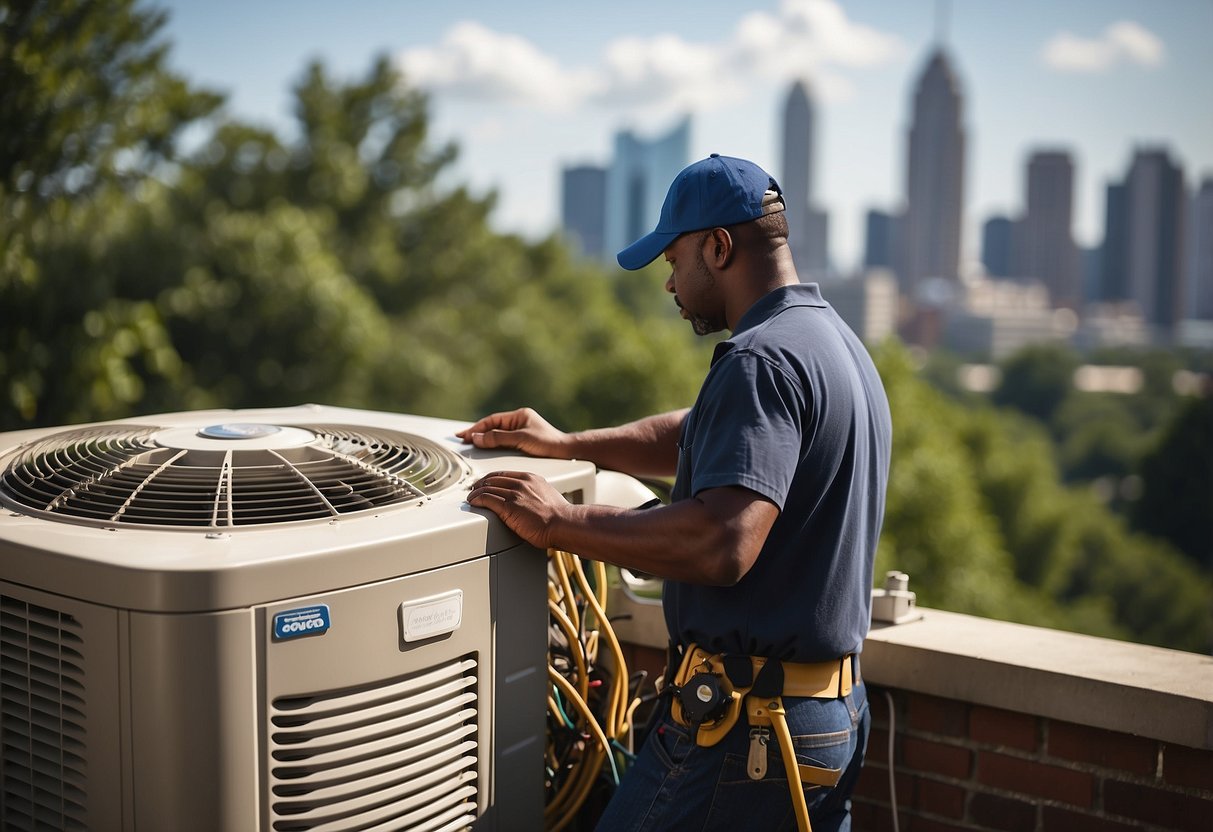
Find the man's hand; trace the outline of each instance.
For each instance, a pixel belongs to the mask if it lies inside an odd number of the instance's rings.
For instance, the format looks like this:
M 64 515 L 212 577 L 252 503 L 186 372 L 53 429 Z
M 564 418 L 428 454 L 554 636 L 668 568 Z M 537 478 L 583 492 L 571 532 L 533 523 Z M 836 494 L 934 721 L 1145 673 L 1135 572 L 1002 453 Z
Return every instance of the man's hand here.
M 560 448 L 568 444 L 568 435 L 554 427 L 530 407 L 512 411 L 495 413 L 481 419 L 469 427 L 456 433 L 461 440 L 478 448 L 492 449 L 499 448 L 513 448 L 534 456 L 561 458 L 567 458 Z
M 552 546 L 552 524 L 571 504 L 542 477 L 529 472 L 501 471 L 491 473 L 474 483 L 467 499 L 472 506 L 490 509 L 514 532 L 536 548 L 546 549 Z

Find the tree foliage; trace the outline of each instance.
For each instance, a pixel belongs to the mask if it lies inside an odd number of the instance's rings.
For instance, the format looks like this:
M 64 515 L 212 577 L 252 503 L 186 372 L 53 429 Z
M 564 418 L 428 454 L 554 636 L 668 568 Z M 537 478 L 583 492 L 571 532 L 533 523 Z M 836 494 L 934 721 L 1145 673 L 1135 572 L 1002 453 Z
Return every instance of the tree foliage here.
M 885 525 L 877 568 L 907 571 L 923 604 L 964 612 L 1203 652 L 1213 649 L 1213 582 L 1168 545 L 1134 532 L 1087 490 L 1065 487 L 1053 460 L 1051 438 L 1043 425 L 1011 411 L 959 403 L 915 375 L 905 349 L 890 342 L 877 351 L 878 365 L 888 390 L 894 421 L 894 452 Z

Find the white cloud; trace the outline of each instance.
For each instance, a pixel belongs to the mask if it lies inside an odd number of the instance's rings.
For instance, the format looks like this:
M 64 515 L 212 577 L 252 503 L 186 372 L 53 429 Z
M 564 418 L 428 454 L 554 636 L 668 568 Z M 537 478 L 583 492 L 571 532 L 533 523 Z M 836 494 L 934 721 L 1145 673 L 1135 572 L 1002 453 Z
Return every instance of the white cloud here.
M 406 50 L 399 57 L 399 64 L 409 82 L 418 86 L 474 100 L 493 101 L 530 105 L 546 110 L 559 111 L 575 105 L 593 91 L 598 82 L 593 73 L 565 69 L 526 39 L 519 36 L 496 32 L 476 22 L 464 21 L 452 27 L 439 45 Z
M 1046 44 L 1042 52 L 1042 59 L 1047 66 L 1059 71 L 1093 73 L 1104 72 L 1122 63 L 1130 63 L 1145 67 L 1153 67 L 1163 63 L 1165 48 L 1161 39 L 1139 24 L 1131 21 L 1120 21 L 1110 25 L 1097 38 L 1082 38 L 1067 32 L 1058 33 Z
M 589 104 L 632 110 L 711 110 L 743 100 L 755 82 L 803 77 L 815 78 L 817 94 L 834 101 L 851 95 L 851 83 L 838 71 L 877 66 L 900 57 L 905 48 L 897 37 L 849 20 L 837 0 L 783 0 L 777 11 L 746 14 L 721 42 L 692 43 L 675 34 L 620 38 L 606 45 L 600 64 L 592 68 L 569 68 L 520 36 L 497 33 L 475 22 L 461 22 L 448 31 L 440 45 L 406 50 L 398 59 L 410 82 L 430 90 L 476 101 L 501 101 L 561 113 Z

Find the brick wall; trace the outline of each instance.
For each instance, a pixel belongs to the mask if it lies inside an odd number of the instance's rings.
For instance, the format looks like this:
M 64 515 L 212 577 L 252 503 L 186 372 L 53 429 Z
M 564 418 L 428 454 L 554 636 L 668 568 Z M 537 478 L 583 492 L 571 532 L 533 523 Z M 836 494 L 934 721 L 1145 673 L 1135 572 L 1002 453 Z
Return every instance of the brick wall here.
M 951 832 L 955 830 L 1008 830 L 1032 832 L 1085 832 L 1099 830 L 1188 830 L 1195 832 L 1213 831 L 1213 752 L 1006 710 L 869 685 L 873 724 L 865 768 L 854 797 L 854 828 L 866 832 L 890 832 L 893 828 L 889 781 L 889 693 L 893 702 L 895 787 L 901 832 Z

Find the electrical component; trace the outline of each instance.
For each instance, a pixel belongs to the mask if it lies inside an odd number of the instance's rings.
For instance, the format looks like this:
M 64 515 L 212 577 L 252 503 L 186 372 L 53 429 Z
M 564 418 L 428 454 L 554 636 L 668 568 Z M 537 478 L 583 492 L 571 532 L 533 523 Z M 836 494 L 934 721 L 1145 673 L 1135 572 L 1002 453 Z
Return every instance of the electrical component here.
M 899 624 L 921 619 L 922 615 L 916 607 L 916 594 L 908 589 L 909 577 L 906 573 L 898 571 L 888 571 L 886 575 L 884 589 L 872 589 L 872 623 Z

